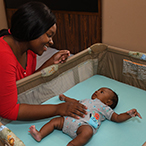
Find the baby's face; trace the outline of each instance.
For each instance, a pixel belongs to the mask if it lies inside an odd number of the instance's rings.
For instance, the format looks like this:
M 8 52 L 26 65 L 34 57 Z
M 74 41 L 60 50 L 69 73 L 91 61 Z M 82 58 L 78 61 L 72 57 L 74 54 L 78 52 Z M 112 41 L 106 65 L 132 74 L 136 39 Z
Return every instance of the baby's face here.
M 91 98 L 92 100 L 93 98 L 93 100 L 97 98 L 98 99 L 105 104 L 107 104 L 108 101 L 111 100 L 114 95 L 113 91 L 107 88 L 100 88 L 100 89 L 94 92 Z

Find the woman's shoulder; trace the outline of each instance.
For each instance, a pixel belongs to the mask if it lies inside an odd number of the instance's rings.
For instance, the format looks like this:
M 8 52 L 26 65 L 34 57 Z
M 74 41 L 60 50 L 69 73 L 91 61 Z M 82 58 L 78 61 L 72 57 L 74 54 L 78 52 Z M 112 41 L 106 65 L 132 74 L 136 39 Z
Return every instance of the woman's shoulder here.
M 10 47 L 7 42 L 2 38 L 4 37 L 0 37 L 0 50 L 1 52 L 5 52 L 9 53 L 7 52 L 12 53 L 12 51 Z
M 8 63 L 12 63 L 16 61 L 16 59 L 9 45 L 4 41 L 2 37 L 0 37 L 0 62 L 2 62 L 4 64 L 10 62 Z

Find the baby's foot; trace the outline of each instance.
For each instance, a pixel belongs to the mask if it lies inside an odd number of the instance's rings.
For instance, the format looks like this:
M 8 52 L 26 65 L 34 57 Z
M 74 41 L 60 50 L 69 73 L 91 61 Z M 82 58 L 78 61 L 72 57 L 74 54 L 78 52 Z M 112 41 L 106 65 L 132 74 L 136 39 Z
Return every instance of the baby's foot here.
M 39 142 L 40 140 L 41 142 L 41 133 L 40 135 L 39 130 L 38 132 L 33 124 L 29 129 L 31 130 L 27 132 L 31 132 L 30 133 L 35 140 Z
M 59 98 L 61 101 L 65 101 L 65 97 L 62 93 L 61 95 L 60 93 Z

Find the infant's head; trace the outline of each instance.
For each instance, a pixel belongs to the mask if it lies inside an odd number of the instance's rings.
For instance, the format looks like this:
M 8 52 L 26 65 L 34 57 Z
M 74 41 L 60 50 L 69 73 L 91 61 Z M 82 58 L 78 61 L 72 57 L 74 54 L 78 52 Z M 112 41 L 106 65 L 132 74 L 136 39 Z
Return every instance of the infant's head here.
M 108 88 L 104 88 L 106 87 L 102 88 L 101 88 L 93 93 L 92 97 L 91 97 L 93 100 L 97 98 L 98 99 L 102 102 L 107 105 L 113 109 L 115 108 L 118 102 L 118 96 L 115 92 Z

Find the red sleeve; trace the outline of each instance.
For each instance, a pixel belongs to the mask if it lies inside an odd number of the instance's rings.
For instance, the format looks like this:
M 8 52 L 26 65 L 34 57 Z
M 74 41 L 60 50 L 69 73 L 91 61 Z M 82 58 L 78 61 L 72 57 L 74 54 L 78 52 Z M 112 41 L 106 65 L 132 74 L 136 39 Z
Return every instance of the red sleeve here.
M 16 78 L 16 67 L 17 69 L 16 61 L 14 57 L 10 52 L 7 52 L 3 51 L 5 52 L 0 52 L 0 115 L 1 117 L 6 118 L 12 120 L 16 120 L 18 115 L 19 108 L 19 104 L 17 104 L 17 95 Z

